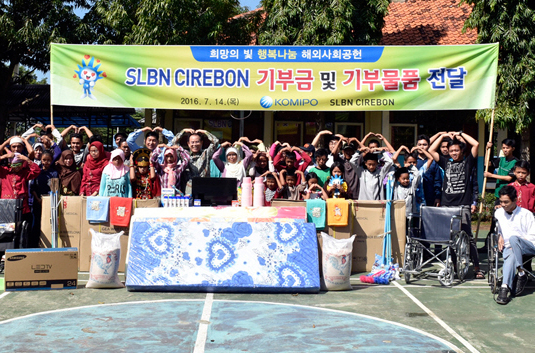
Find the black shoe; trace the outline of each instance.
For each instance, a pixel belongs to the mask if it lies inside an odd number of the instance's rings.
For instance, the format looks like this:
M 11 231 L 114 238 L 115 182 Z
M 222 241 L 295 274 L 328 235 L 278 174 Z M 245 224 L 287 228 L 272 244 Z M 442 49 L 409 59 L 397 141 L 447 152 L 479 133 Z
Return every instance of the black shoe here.
M 519 296 L 523 291 L 528 281 L 528 277 L 525 273 L 523 276 L 516 275 L 515 286 L 515 296 Z
M 509 296 L 509 288 L 505 287 L 501 287 L 499 290 L 498 296 L 496 300 L 497 303 L 503 305 L 505 305 L 511 300 Z

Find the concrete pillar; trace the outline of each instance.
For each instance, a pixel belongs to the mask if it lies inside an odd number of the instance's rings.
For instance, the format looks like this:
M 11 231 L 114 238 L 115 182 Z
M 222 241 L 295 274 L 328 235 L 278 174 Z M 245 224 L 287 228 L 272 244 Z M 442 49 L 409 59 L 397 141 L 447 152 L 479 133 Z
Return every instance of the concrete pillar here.
M 144 110 L 145 122 L 145 126 L 151 127 L 152 129 L 152 121 L 153 109 L 146 109 Z
M 381 114 L 381 123 L 382 121 L 381 128 L 381 133 L 385 139 L 386 138 L 389 141 L 391 141 L 390 117 L 390 112 L 388 111 L 382 111 Z
M 383 130 L 382 125 L 383 120 L 381 111 L 366 111 L 365 114 L 365 124 L 364 131 L 365 129 L 364 135 L 371 131 L 377 133 L 381 132 L 381 134 Z
M 162 127 L 166 129 L 174 132 L 173 129 L 173 124 L 174 110 L 170 109 L 166 109 L 164 118 L 164 122 Z

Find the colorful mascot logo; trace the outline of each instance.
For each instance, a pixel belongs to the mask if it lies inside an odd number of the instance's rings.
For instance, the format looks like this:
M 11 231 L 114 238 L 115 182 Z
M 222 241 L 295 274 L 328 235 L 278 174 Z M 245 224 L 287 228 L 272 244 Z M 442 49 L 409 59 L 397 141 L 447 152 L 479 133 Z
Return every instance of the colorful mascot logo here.
M 97 81 L 106 77 L 107 77 L 106 73 L 102 71 L 97 71 L 100 67 L 100 60 L 96 60 L 97 65 L 94 66 L 95 62 L 95 58 L 88 55 L 85 55 L 82 61 L 82 65 L 77 65 L 79 71 L 75 70 L 76 75 L 72 76 L 75 78 L 79 77 L 79 84 L 83 86 L 83 93 L 81 99 L 88 97 L 92 99 L 96 100 L 96 97 L 91 93 Z M 87 60 L 90 59 L 88 63 L 86 64 L 85 60 Z

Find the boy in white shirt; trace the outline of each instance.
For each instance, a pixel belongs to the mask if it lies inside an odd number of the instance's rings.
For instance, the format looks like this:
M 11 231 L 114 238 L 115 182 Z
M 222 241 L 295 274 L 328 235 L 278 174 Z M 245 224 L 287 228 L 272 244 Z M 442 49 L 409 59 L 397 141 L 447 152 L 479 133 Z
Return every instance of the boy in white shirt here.
M 528 276 L 524 272 L 522 259 L 523 255 L 535 255 L 535 221 L 532 213 L 516 205 L 517 195 L 516 189 L 512 186 L 506 185 L 499 192 L 501 208 L 496 210 L 495 215 L 498 225 L 498 247 L 499 251 L 503 251 L 504 264 L 503 265 L 503 282 L 496 300 L 498 304 L 506 305 L 511 299 L 510 294 L 513 288 L 515 288 L 515 297 L 522 293 L 528 280 Z M 519 273 L 515 277 L 515 270 Z

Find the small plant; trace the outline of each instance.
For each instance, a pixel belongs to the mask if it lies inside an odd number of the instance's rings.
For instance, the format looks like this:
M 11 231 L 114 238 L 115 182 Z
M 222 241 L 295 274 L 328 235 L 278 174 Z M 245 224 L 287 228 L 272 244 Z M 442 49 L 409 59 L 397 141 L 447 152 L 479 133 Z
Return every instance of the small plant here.
M 491 221 L 494 212 L 494 208 L 496 199 L 495 193 L 486 193 L 483 200 L 480 193 L 478 199 L 478 203 L 476 211 L 473 215 L 473 219 L 477 219 L 479 216 L 481 221 Z M 482 211 L 480 214 L 479 211 L 481 203 L 483 204 Z

